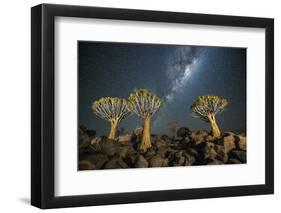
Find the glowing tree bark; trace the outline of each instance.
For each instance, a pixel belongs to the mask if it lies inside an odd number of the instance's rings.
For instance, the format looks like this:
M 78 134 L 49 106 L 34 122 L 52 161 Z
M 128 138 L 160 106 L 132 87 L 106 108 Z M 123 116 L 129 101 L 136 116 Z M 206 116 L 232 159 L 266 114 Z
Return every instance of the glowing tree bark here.
M 145 152 L 146 152 L 149 147 L 151 147 L 150 128 L 151 123 L 151 119 L 154 114 L 159 108 L 161 104 L 161 102 L 160 98 L 156 95 L 150 92 L 146 89 L 136 89 L 135 88 L 134 93 L 130 94 L 129 99 L 132 109 L 131 107 L 132 112 L 133 112 L 143 119 L 143 125 L 144 125 L 143 129 L 143 133 L 141 141 L 140 146 L 139 148 Z
M 209 95 L 207 96 L 199 96 L 196 101 L 192 104 L 191 109 L 195 117 L 198 117 L 205 121 L 210 123 L 212 134 L 215 138 L 219 138 L 221 136 L 221 132 L 217 124 L 216 119 L 216 114 L 223 112 L 227 105 L 227 100 L 221 98 L 217 96 L 213 96 Z
M 116 132 L 118 124 L 129 115 L 130 111 L 130 103 L 125 99 L 109 97 L 105 97 L 95 101 L 92 106 L 92 108 L 95 114 L 101 118 L 109 122 L 110 122 L 111 126 L 110 132 L 108 136 L 109 139 L 114 140 L 116 137 Z

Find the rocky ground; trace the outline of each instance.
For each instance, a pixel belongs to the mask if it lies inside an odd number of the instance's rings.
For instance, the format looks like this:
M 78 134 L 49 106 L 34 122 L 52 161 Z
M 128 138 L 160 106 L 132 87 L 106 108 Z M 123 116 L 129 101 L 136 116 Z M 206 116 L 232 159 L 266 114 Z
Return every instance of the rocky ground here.
M 95 131 L 86 129 L 85 127 L 79 127 L 79 170 L 90 170 L 109 169 L 132 168 L 161 167 L 183 166 L 200 165 L 238 164 L 246 163 L 246 136 L 243 134 L 235 134 L 231 132 L 227 132 L 219 139 L 213 139 L 211 135 L 205 130 L 191 131 L 185 127 L 180 128 L 177 132 L 176 138 L 165 135 L 160 136 L 156 135 L 151 135 L 152 147 L 144 153 L 138 150 L 138 146 L 142 131 L 141 127 L 136 129 L 133 134 L 122 135 L 118 137 L 117 141 L 111 141 L 106 137 L 97 137 Z

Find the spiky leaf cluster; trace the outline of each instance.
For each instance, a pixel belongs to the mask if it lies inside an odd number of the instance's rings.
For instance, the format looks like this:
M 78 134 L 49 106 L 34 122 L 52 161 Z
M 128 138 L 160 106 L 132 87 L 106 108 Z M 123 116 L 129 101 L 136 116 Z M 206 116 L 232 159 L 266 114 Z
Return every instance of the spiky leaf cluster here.
M 121 121 L 130 114 L 130 103 L 125 99 L 113 97 L 103 97 L 98 100 L 94 101 L 92 105 L 92 108 L 95 114 L 101 118 L 106 120 L 109 121 L 116 121 L 120 122 Z
M 226 107 L 228 104 L 227 100 L 225 99 L 223 99 L 217 96 L 212 95 L 209 95 L 205 96 L 199 96 L 196 101 L 192 104 L 191 109 L 193 113 L 193 115 L 207 121 L 208 120 L 208 116 L 213 115 L 215 115 L 222 112 Z
M 147 116 L 153 116 L 153 115 L 159 108 L 161 104 L 161 99 L 156 95 L 150 92 L 146 89 L 135 89 L 133 93 L 129 95 L 129 97 L 128 99 L 131 104 L 131 110 L 139 116 L 143 118 L 144 118 Z

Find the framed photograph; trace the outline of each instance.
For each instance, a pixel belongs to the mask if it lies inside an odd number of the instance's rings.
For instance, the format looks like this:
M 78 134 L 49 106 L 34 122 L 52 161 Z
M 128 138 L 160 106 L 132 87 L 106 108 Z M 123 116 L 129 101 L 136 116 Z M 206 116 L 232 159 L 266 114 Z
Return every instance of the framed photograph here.
M 32 61 L 31 65 L 32 79 L 31 204 L 40 208 L 52 208 L 174 200 L 269 194 L 274 193 L 274 19 L 261 18 L 137 10 L 43 4 L 31 8 L 31 17 Z

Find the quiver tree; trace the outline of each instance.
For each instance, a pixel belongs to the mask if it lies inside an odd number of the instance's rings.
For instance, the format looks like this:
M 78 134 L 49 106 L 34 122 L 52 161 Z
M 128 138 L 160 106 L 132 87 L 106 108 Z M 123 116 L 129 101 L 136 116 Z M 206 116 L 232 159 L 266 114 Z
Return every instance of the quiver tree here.
M 126 99 L 111 97 L 107 97 L 103 98 L 100 98 L 100 99 L 93 102 L 92 108 L 94 113 L 101 118 L 109 122 L 110 122 L 111 126 L 110 132 L 108 136 L 109 139 L 113 140 L 115 139 L 117 127 L 119 123 L 127 117 L 130 113 L 130 104 Z
M 143 133 L 141 141 L 140 146 L 139 148 L 145 152 L 151 145 L 150 131 L 151 119 L 154 114 L 159 108 L 161 104 L 161 99 L 156 95 L 150 92 L 146 89 L 135 89 L 133 93 L 129 95 L 129 100 L 131 104 L 131 108 L 132 112 L 133 112 L 143 119 Z
M 216 121 L 216 114 L 223 112 L 226 107 L 228 103 L 226 99 L 221 99 L 221 98 L 217 96 L 208 95 L 206 96 L 199 96 L 196 101 L 192 104 L 191 109 L 193 113 L 194 117 L 197 117 L 205 121 L 210 123 L 212 134 L 215 138 L 221 137 L 221 133 Z

